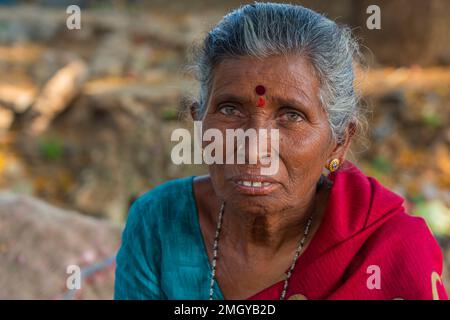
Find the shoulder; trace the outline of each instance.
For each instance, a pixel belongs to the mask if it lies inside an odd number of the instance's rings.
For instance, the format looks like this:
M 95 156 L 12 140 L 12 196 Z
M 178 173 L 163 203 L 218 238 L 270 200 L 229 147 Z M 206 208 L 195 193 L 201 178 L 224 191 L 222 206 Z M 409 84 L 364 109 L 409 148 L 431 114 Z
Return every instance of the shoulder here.
M 161 226 L 161 223 L 169 222 L 177 219 L 176 215 L 186 210 L 179 210 L 180 208 L 185 209 L 193 202 L 193 195 L 192 182 L 194 177 L 192 176 L 168 181 L 144 193 L 135 200 L 130 207 L 128 214 L 124 236 L 127 234 L 132 234 L 136 231 L 143 230 L 150 230 Z
M 133 202 L 129 210 L 126 225 L 122 235 L 122 242 L 116 258 L 115 299 L 159 299 L 166 298 L 161 288 L 161 276 L 164 260 L 171 261 L 173 252 L 178 250 L 170 250 L 175 247 L 180 248 L 179 241 L 188 242 L 188 238 L 183 235 L 189 235 L 191 228 L 187 225 L 191 216 L 189 214 L 194 208 L 192 204 L 193 198 L 192 183 L 193 177 L 187 177 L 166 182 L 146 192 Z
M 412 216 L 404 212 L 395 214 L 374 231 L 370 235 L 364 242 L 348 267 L 343 278 L 343 285 L 330 297 L 336 299 L 344 298 L 369 299 L 417 299 L 448 299 L 442 279 L 442 273 L 443 263 L 441 250 L 423 218 Z
M 396 214 L 382 225 L 377 231 L 372 234 L 368 241 L 374 243 L 386 243 L 388 240 L 389 246 L 385 248 L 395 252 L 402 249 L 407 249 L 408 253 L 414 251 L 414 255 L 428 256 L 434 260 L 442 260 L 442 255 L 439 246 L 424 218 L 416 216 L 413 216 L 405 212 Z
M 422 217 L 413 216 L 405 212 L 398 212 L 391 217 L 374 231 L 367 239 L 360 252 L 365 257 L 371 257 L 375 260 L 389 261 L 389 266 L 397 270 L 403 269 L 408 272 L 413 266 L 415 271 L 424 270 L 430 271 L 432 269 L 440 274 L 442 273 L 442 263 L 443 259 L 441 250 L 436 240 L 426 222 Z
M 379 266 L 382 277 L 385 281 L 386 287 L 391 287 L 393 291 L 400 292 L 399 296 L 408 299 L 433 299 L 446 298 L 445 290 L 441 279 L 443 268 L 443 258 L 441 249 L 423 217 L 412 216 L 403 212 L 393 216 L 368 238 L 361 253 L 366 264 Z

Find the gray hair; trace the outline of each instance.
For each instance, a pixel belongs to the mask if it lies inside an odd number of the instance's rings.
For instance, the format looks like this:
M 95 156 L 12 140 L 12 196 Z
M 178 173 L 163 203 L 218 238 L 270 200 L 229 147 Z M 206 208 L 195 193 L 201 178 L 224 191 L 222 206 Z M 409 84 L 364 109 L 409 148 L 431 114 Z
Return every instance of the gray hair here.
M 349 29 L 339 25 L 322 15 L 299 5 L 254 2 L 254 4 L 242 6 L 226 15 L 207 35 L 198 51 L 195 65 L 200 86 L 199 107 L 198 112 L 200 116 L 204 114 L 209 97 L 212 81 L 214 68 L 222 61 L 228 58 L 237 58 L 241 56 L 252 56 L 262 58 L 272 55 L 285 55 L 291 53 L 303 55 L 310 61 L 319 79 L 321 85 L 319 98 L 328 115 L 328 119 L 333 137 L 340 141 L 348 124 L 352 122 L 358 127 L 363 117 L 358 107 L 359 98 L 354 89 L 354 77 L 353 62 L 359 55 L 358 44 L 353 38 Z

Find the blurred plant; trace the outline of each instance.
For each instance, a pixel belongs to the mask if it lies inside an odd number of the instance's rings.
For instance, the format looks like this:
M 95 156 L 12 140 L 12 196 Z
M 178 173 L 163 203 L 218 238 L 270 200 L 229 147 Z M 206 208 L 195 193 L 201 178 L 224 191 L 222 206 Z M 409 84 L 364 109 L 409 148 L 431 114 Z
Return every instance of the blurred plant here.
M 164 109 L 162 112 L 162 120 L 166 121 L 179 120 L 180 115 L 179 110 L 171 108 L 169 109 Z
M 54 136 L 52 137 L 46 137 L 42 138 L 39 142 L 39 151 L 40 155 L 49 160 L 56 161 L 62 158 L 64 147 L 62 140 L 59 138 Z
M 413 214 L 421 216 L 426 220 L 431 229 L 435 235 L 441 236 L 446 235 L 450 235 L 450 210 L 442 201 L 436 200 L 431 201 L 423 202 L 418 203 L 413 212 Z
M 437 113 L 429 111 L 426 111 L 422 113 L 422 118 L 425 124 L 433 128 L 437 128 L 441 126 L 443 121 L 443 120 Z
M 422 194 L 418 193 L 414 193 L 410 196 L 410 200 L 416 205 L 422 204 L 422 203 L 426 202 L 426 198 Z
M 371 162 L 371 167 L 376 171 L 381 174 L 386 174 L 392 171 L 392 165 L 389 160 L 389 159 L 381 155 L 377 155 Z

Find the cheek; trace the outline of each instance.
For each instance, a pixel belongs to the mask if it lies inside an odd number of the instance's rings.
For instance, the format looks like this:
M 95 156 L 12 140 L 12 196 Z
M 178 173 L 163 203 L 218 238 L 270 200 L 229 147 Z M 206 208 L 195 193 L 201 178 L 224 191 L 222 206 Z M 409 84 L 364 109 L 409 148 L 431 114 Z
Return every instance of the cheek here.
M 212 182 L 215 188 L 222 189 L 222 185 L 224 184 L 224 173 L 223 166 L 217 165 L 209 165 L 208 168 Z
M 280 137 L 280 156 L 284 163 L 288 171 L 297 170 L 308 172 L 313 174 L 315 170 L 311 171 L 312 168 L 320 168 L 325 164 L 326 160 L 329 142 L 327 127 L 321 127 L 302 131 L 294 134 L 290 133 L 284 136 Z
M 227 183 L 226 176 L 227 166 L 214 164 L 208 166 L 209 173 L 215 194 L 221 199 L 226 199 L 230 198 L 233 194 L 233 190 L 229 183 Z

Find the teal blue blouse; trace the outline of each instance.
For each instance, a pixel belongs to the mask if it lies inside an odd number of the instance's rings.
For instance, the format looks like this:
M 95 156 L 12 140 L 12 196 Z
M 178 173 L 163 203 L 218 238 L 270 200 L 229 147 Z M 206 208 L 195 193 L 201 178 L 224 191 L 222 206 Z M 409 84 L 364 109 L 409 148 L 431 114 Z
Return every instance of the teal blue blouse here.
M 116 265 L 114 299 L 209 299 L 209 291 L 211 267 L 202 235 L 198 218 L 198 212 L 194 196 L 193 185 L 194 176 L 166 182 L 141 196 L 135 201 L 129 210 L 126 226 L 122 235 L 122 243 L 116 259 Z M 214 291 L 214 299 L 225 299 L 216 281 Z

